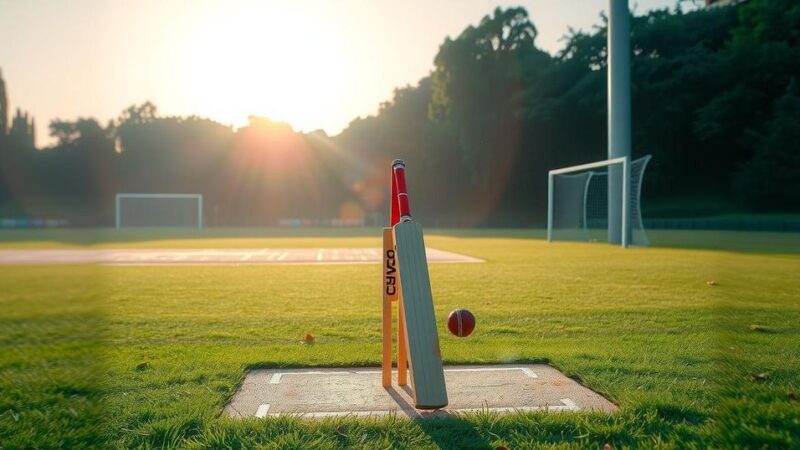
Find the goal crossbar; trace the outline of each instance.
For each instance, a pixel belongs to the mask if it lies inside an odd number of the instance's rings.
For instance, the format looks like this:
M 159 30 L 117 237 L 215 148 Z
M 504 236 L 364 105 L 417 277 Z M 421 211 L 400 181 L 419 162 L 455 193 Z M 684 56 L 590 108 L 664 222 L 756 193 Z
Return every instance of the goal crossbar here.
M 611 159 L 578 165 L 557 169 L 551 170 L 547 173 L 552 176 L 553 175 L 565 174 L 566 173 L 583 171 L 585 170 L 607 166 L 615 164 L 627 164 L 629 158 L 625 157 L 620 157 Z

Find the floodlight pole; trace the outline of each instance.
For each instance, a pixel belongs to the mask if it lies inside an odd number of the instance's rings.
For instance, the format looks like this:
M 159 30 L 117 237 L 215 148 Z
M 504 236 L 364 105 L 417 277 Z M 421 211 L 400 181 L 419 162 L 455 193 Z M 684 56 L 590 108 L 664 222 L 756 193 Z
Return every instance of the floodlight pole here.
M 608 159 L 627 157 L 629 163 L 631 159 L 631 96 L 630 61 L 631 50 L 630 37 L 630 14 L 627 0 L 609 0 L 607 44 L 608 50 Z M 610 243 L 627 245 L 626 237 L 630 236 L 631 230 L 625 229 L 630 227 L 627 204 L 623 197 L 629 195 L 629 186 L 620 186 L 620 183 L 626 183 L 629 178 L 615 171 L 628 170 L 627 163 L 621 167 L 609 167 L 608 188 L 608 235 Z

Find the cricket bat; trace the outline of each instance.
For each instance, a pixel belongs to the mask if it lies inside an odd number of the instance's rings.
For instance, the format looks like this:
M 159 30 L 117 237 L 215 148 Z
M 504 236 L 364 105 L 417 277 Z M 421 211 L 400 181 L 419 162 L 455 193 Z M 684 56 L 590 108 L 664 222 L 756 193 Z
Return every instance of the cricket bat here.
M 405 337 L 414 395 L 415 407 L 419 409 L 435 409 L 445 407 L 448 403 L 447 394 L 436 323 L 422 227 L 419 223 L 412 221 L 408 209 L 408 200 L 405 191 L 404 166 L 395 168 L 395 175 L 397 179 L 401 219 L 394 227 L 394 238 L 397 262 L 400 276 L 400 290 L 406 329 Z

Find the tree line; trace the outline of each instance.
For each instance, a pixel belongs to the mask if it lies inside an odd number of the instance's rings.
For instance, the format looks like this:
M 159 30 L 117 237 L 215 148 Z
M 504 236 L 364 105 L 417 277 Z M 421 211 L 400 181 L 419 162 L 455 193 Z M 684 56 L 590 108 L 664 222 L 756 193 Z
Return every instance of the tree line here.
M 322 132 L 297 133 L 289 125 L 254 116 L 239 130 L 204 118 L 161 116 L 152 102 L 132 106 L 105 124 L 93 118 L 51 121 L 48 130 L 57 143 L 41 150 L 34 147 L 34 121 L 19 110 L 9 124 L 5 86 L 0 78 L 0 217 L 62 217 L 81 225 L 107 225 L 113 221 L 113 194 L 119 192 L 191 192 L 204 194 L 207 222 L 213 225 L 269 225 L 283 218 L 356 217 L 388 210 L 388 169 L 390 160 L 402 157 L 408 164 L 412 206 L 425 222 L 449 226 L 483 225 L 528 226 L 544 223 L 547 169 L 606 159 L 606 20 L 588 32 L 569 30 L 562 50 L 552 55 L 536 47 L 536 23 L 524 8 L 500 8 L 441 44 L 432 71 L 415 85 L 398 88 L 373 116 L 354 119 L 341 134 L 331 137 Z M 800 3 L 793 0 L 753 0 L 738 5 L 685 12 L 678 7 L 631 17 L 633 141 L 634 157 L 653 154 L 642 191 L 645 217 L 705 216 L 728 212 L 765 211 L 798 211 L 800 196 Z

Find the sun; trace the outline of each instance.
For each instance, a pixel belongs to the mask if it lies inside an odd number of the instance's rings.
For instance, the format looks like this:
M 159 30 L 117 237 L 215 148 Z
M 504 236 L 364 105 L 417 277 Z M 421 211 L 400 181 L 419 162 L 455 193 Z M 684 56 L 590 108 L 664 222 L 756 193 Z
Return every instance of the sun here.
M 221 122 L 236 125 L 245 124 L 249 115 L 259 115 L 290 123 L 295 129 L 307 131 L 325 127 L 332 122 L 338 113 L 337 105 L 342 105 L 347 55 L 338 30 L 323 18 L 297 6 L 268 3 L 258 3 L 249 5 L 227 6 L 220 10 L 209 11 L 184 38 L 181 72 L 184 78 L 177 83 L 188 109 Z

